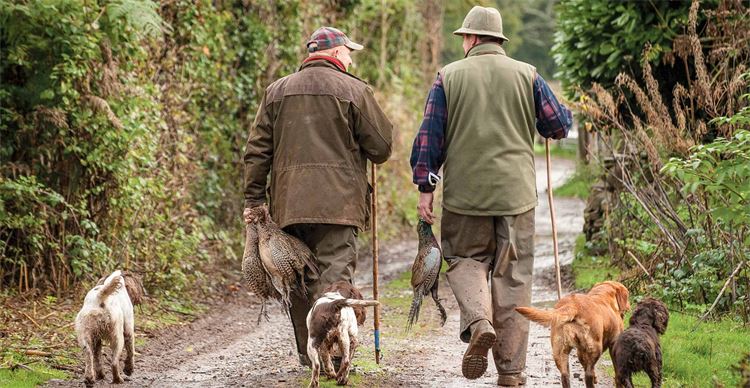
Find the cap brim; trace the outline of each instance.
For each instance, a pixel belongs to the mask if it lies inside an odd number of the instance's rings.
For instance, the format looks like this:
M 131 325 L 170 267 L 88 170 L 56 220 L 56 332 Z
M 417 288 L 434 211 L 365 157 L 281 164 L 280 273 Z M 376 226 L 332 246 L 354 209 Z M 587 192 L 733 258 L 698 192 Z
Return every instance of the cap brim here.
M 356 51 L 361 50 L 365 47 L 363 45 L 350 41 L 347 43 L 345 43 L 345 46 L 350 49 Z
M 478 30 L 471 29 L 463 27 L 453 32 L 453 34 L 461 36 L 470 34 L 472 35 L 476 35 L 491 36 L 499 38 L 506 41 L 510 40 L 502 34 L 498 34 L 497 32 Z

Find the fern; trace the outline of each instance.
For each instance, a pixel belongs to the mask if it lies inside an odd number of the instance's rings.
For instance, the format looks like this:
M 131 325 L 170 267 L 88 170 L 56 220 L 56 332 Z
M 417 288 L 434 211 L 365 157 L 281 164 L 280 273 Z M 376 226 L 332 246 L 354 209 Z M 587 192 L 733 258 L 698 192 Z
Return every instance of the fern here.
M 157 37 L 164 33 L 171 33 L 171 27 L 167 24 L 165 24 L 158 12 L 158 6 L 154 1 L 148 0 L 115 0 L 107 4 L 106 12 L 108 19 L 112 22 L 119 20 L 125 20 L 128 26 L 132 27 L 140 37 Z

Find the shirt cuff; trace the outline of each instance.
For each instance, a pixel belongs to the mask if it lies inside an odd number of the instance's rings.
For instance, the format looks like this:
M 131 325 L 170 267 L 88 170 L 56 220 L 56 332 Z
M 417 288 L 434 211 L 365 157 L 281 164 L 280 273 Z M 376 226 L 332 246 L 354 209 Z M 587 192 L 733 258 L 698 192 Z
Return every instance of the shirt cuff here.
M 424 193 L 430 193 L 434 192 L 436 188 L 435 186 L 427 185 L 418 185 L 418 188 L 419 192 Z

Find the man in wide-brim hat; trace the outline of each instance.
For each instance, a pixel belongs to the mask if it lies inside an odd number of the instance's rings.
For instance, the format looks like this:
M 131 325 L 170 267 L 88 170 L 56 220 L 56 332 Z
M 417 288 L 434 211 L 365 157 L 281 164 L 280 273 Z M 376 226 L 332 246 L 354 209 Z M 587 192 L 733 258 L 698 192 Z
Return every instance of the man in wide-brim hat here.
M 352 282 L 357 259 L 357 232 L 369 226 L 370 207 L 367 174 L 367 160 L 382 164 L 389 158 L 392 148 L 392 125 L 375 99 L 372 88 L 347 71 L 352 63 L 351 52 L 364 47 L 352 41 L 341 31 L 332 27 L 322 27 L 315 31 L 307 42 L 308 57 L 303 61 L 298 71 L 274 82 L 266 89 L 250 131 L 244 156 L 245 174 L 245 208 L 260 206 L 267 202 L 274 221 L 287 232 L 301 239 L 315 254 L 320 272 L 319 276 L 312 274 L 306 279 L 308 295 L 292 294 L 290 311 L 300 362 L 308 366 L 306 317 L 313 302 L 327 286 L 338 281 Z
M 475 379 L 483 375 L 488 365 L 487 356 L 491 348 L 498 374 L 498 386 L 514 386 L 526 384 L 525 369 L 529 322 L 513 310 L 517 306 L 528 306 L 531 300 L 534 240 L 534 210 L 537 200 L 533 145 L 536 131 L 545 138 L 565 138 L 572 123 L 571 112 L 560 104 L 533 66 L 508 57 L 502 46 L 508 39 L 503 33 L 501 13 L 495 8 L 473 7 L 455 34 L 463 37 L 464 58 L 441 69 L 429 93 L 422 124 L 414 141 L 411 158 L 414 182 L 420 192 L 418 211 L 423 220 L 433 223 L 433 193 L 439 181 L 443 181 L 442 247 L 449 266 L 447 277 L 461 310 L 460 339 L 469 344 L 462 361 L 462 373 L 466 378 Z M 442 166 L 443 178 L 438 174 Z

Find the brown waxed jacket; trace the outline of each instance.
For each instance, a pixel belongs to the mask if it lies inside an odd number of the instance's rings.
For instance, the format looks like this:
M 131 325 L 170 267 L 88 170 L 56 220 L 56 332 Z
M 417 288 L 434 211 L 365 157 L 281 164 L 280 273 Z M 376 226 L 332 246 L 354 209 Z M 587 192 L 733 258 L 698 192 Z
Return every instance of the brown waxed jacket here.
M 372 91 L 366 83 L 336 67 L 333 63 L 323 59 L 304 62 L 299 71 L 274 82 L 266 90 L 250 132 L 244 157 L 245 169 L 245 207 L 255 206 L 266 202 L 267 179 L 270 171 L 268 186 L 270 211 L 275 221 L 282 227 L 295 224 L 308 223 L 350 225 L 366 230 L 369 220 L 369 196 L 366 159 L 383 164 L 391 155 L 392 125 L 376 101 Z

